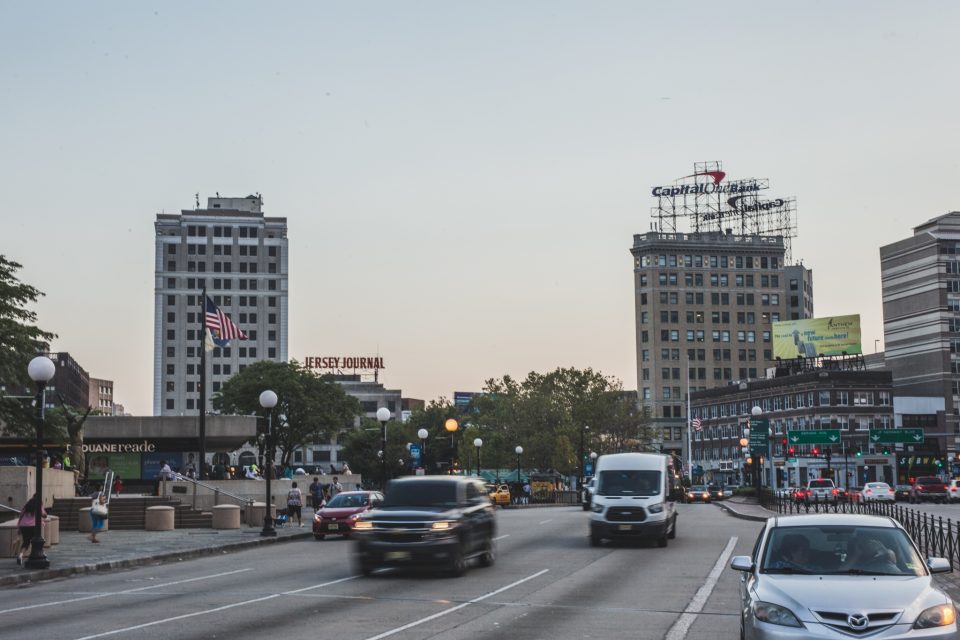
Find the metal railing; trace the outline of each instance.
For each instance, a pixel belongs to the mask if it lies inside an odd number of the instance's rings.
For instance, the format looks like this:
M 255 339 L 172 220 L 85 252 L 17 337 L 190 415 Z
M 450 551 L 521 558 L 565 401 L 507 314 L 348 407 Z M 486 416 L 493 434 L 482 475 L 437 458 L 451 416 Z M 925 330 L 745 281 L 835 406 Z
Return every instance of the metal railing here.
M 835 500 L 829 499 L 825 500 L 812 497 L 801 499 L 788 496 L 775 496 L 769 492 L 765 492 L 769 494 L 766 504 L 762 493 L 760 502 L 764 506 L 784 515 L 801 515 L 815 513 L 845 513 L 875 515 L 889 517 L 900 523 L 916 543 L 925 557 L 942 557 L 948 560 L 952 570 L 960 566 L 960 523 L 952 520 L 900 505 L 894 502 L 864 501 L 853 501 L 839 497 Z
M 192 484 L 194 489 L 192 494 L 194 509 L 196 506 L 197 488 L 203 488 L 211 491 L 214 496 L 214 504 L 220 504 L 220 496 L 225 496 L 238 502 L 241 507 L 251 507 L 255 501 L 253 498 L 244 497 L 224 490 L 187 476 L 177 473 L 174 479 L 176 481 L 184 481 Z M 166 483 L 167 479 L 162 482 Z M 164 494 L 166 492 L 164 487 Z

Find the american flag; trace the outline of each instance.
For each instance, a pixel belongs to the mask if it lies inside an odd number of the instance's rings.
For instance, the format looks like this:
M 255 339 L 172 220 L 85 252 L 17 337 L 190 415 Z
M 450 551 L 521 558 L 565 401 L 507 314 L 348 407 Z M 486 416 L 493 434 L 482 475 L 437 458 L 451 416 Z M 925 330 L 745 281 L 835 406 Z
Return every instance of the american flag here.
M 691 422 L 691 424 L 694 430 L 699 431 L 701 430 L 701 421 L 698 417 L 694 417 Z
M 235 339 L 246 340 L 247 336 L 240 328 L 236 326 L 224 312 L 207 296 L 205 304 L 205 327 L 211 331 L 215 338 L 219 338 L 225 340 Z

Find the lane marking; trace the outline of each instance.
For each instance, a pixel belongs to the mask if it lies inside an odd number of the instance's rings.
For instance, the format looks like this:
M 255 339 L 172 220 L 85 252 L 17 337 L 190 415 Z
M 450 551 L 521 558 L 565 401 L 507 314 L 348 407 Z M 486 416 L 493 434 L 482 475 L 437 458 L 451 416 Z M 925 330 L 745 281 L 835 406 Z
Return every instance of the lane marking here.
M 128 632 L 198 616 L 206 615 L 238 607 L 265 601 L 286 595 L 291 595 L 355 579 L 360 576 L 347 577 L 303 588 L 252 599 L 205 610 L 152 621 L 140 624 L 82 637 L 76 640 L 89 640 Z
M 703 584 L 698 590 L 685 609 L 669 630 L 665 640 L 683 640 L 686 636 L 690 627 L 706 603 L 714 588 L 733 551 L 738 540 L 738 536 L 732 536 Z
M 368 638 L 365 640 L 379 640 L 425 623 L 449 614 L 484 600 L 547 573 L 550 569 L 545 569 L 493 591 L 451 608 L 444 610 L 421 619 Z
M 548 523 L 552 521 L 552 517 L 551 519 L 548 519 L 540 521 L 539 524 L 542 525 Z
M 505 538 L 510 537 L 511 534 L 503 534 L 492 539 L 493 541 L 497 541 Z
M 48 602 L 0 610 L 0 614 L 20 611 L 49 606 L 58 605 L 93 599 L 111 596 L 122 595 L 134 593 L 176 585 L 241 573 L 252 570 L 252 567 L 236 570 L 164 583 L 114 592 L 107 592 L 91 595 L 58 601 Z

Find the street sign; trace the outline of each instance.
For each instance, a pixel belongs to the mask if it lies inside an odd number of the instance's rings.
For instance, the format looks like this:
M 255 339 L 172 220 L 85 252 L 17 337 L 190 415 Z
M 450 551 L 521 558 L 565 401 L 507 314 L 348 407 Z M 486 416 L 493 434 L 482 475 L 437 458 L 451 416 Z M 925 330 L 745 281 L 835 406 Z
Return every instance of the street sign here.
M 752 455 L 769 455 L 769 421 L 766 419 L 750 419 L 749 447 Z
M 840 443 L 840 429 L 818 429 L 820 430 L 796 431 L 788 431 L 787 437 L 790 444 L 825 444 L 830 445 Z
M 924 440 L 923 429 L 917 428 L 896 428 L 892 429 L 870 429 L 869 436 L 870 442 L 875 443 L 904 443 L 921 444 Z
M 419 444 L 411 444 L 409 450 L 411 457 L 414 461 L 419 461 L 421 456 L 421 448 Z
M 585 475 L 588 476 L 592 476 L 593 474 L 593 466 L 590 462 L 585 465 Z

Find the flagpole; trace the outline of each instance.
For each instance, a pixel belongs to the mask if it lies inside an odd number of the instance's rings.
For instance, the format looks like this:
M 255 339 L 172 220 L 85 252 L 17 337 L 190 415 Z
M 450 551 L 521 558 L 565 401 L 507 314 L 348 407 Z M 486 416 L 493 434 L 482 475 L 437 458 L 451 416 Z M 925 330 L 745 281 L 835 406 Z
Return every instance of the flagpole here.
M 201 311 L 199 319 L 200 332 L 199 337 L 200 352 L 199 411 L 199 456 L 197 476 L 201 481 L 205 479 L 204 475 L 205 457 L 206 452 L 205 445 L 205 419 L 207 399 L 206 390 L 206 343 L 205 339 L 206 327 L 206 289 L 204 284 L 201 297 Z

